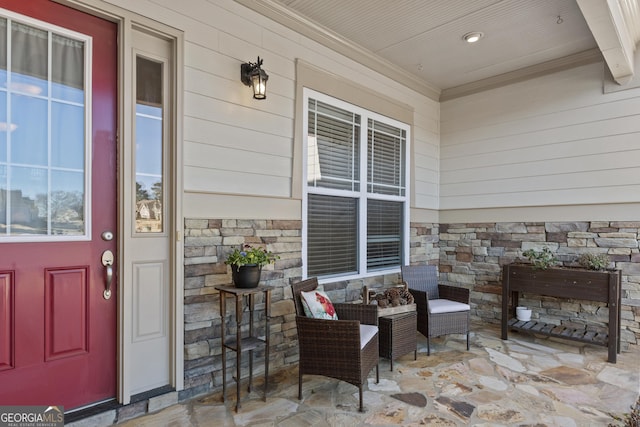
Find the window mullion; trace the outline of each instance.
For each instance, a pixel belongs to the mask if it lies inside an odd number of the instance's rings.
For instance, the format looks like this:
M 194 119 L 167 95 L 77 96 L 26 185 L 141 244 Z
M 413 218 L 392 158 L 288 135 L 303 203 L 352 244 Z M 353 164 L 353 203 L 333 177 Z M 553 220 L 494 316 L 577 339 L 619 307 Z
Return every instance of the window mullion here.
M 369 120 L 368 124 L 370 128 L 368 130 L 368 149 L 367 153 L 368 157 L 368 187 L 370 194 L 377 193 L 376 168 L 377 155 L 376 151 L 377 147 L 376 140 L 376 129 L 373 120 Z
M 52 175 L 51 171 L 52 165 L 52 155 L 51 151 L 52 139 L 52 86 L 52 64 L 53 60 L 52 53 L 52 32 L 48 30 L 47 51 L 47 131 L 47 184 L 47 235 L 52 235 Z
M 363 114 L 361 116 L 361 126 L 365 127 L 360 131 L 360 192 L 359 205 L 358 238 L 358 242 L 359 252 L 358 256 L 359 264 L 359 273 L 367 273 L 367 193 L 369 184 L 367 180 L 368 172 L 368 155 L 367 157 L 368 146 L 367 142 L 369 130 L 369 118 Z
M 12 54 L 12 35 L 11 28 L 12 22 L 11 18 L 6 20 L 7 25 L 6 44 L 7 80 L 6 101 L 7 107 L 6 120 L 9 127 L 12 122 L 13 124 L 12 97 Z M 12 145 L 12 133 L 10 130 L 5 134 L 7 135 L 6 152 L 6 156 L 7 194 L 11 194 L 13 185 L 12 178 L 12 168 L 10 167 L 11 163 L 12 155 L 11 149 Z M 11 197 L 6 197 L 6 218 L 5 216 L 6 227 L 5 236 L 11 235 L 12 231 L 12 208 Z
M 353 191 L 356 189 L 357 185 L 356 180 L 359 178 L 355 176 L 355 164 L 356 154 L 355 141 L 352 136 L 351 151 L 351 190 Z M 351 122 L 352 129 L 354 129 L 356 124 L 356 117 L 354 114 L 352 117 L 352 124 Z

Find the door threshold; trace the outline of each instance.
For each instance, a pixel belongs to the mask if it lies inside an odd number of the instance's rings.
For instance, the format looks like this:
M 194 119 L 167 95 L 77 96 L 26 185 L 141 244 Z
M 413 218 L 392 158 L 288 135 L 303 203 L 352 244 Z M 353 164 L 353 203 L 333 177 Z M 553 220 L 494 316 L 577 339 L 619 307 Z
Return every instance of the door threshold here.
M 88 419 L 96 417 L 96 425 L 101 423 L 98 419 L 102 420 L 109 412 L 113 412 L 113 417 L 109 417 L 112 421 L 104 425 L 109 425 L 113 424 L 144 415 L 149 413 L 149 401 L 175 392 L 175 388 L 168 385 L 140 393 L 132 396 L 129 404 L 125 405 L 120 404 L 114 399 L 91 406 L 69 412 L 65 412 L 65 425 L 76 423 L 84 425 L 94 425 L 94 423 L 87 423 Z M 153 405 L 152 413 L 162 408 L 157 405 Z M 169 399 L 168 403 L 173 402 L 174 399 Z M 174 402 L 177 403 L 177 394 Z
M 144 400 L 148 400 L 152 398 L 175 391 L 175 388 L 169 385 L 168 385 L 157 388 L 133 395 L 132 395 L 130 400 L 131 404 L 139 402 Z
M 105 402 L 99 403 L 94 405 L 73 410 L 64 414 L 65 425 L 74 422 L 116 409 L 123 406 L 114 399 Z

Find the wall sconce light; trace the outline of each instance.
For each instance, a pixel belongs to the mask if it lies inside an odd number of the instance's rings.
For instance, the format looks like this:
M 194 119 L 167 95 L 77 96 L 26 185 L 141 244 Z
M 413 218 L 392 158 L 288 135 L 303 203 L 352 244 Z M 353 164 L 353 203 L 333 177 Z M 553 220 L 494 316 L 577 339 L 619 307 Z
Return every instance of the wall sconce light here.
M 266 85 L 268 78 L 267 73 L 260 68 L 263 62 L 258 56 L 257 62 L 255 63 L 248 62 L 241 65 L 241 80 L 245 85 L 253 87 L 253 99 L 266 99 Z

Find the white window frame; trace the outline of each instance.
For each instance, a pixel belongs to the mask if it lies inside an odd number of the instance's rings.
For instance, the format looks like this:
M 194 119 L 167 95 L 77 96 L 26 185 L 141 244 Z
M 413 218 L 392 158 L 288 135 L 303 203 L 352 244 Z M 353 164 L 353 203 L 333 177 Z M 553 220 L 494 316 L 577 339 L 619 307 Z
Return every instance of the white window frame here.
M 308 278 L 308 265 L 307 261 L 308 249 L 308 194 L 319 194 L 357 198 L 359 203 L 358 214 L 358 273 L 352 274 L 319 276 L 320 284 L 339 280 L 351 280 L 360 278 L 377 276 L 400 272 L 400 265 L 390 268 L 367 271 L 367 200 L 372 199 L 385 200 L 402 202 L 404 207 L 402 222 L 402 257 L 401 264 L 408 264 L 410 241 L 410 145 L 410 125 L 311 89 L 303 87 L 302 152 L 302 176 L 303 180 L 302 193 L 302 278 Z M 309 102 L 311 98 L 360 115 L 361 130 L 360 135 L 360 191 L 337 190 L 319 187 L 310 188 L 307 184 L 308 162 L 308 126 Z M 369 118 L 401 129 L 406 131 L 404 168 L 405 190 L 403 196 L 396 196 L 373 193 L 368 193 L 368 182 L 367 178 L 368 166 L 368 122 Z

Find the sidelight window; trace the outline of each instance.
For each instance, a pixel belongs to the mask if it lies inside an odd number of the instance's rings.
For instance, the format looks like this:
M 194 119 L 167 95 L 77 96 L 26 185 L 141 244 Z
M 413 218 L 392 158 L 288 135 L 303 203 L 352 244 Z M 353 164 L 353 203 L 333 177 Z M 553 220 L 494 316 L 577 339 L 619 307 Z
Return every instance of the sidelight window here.
M 135 122 L 135 192 L 136 196 L 135 231 L 139 233 L 156 233 L 163 232 L 163 197 L 164 191 L 163 168 L 163 63 L 139 56 L 136 59 L 136 99 Z

